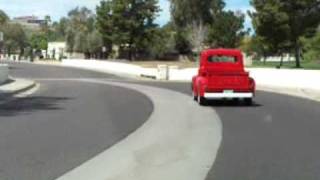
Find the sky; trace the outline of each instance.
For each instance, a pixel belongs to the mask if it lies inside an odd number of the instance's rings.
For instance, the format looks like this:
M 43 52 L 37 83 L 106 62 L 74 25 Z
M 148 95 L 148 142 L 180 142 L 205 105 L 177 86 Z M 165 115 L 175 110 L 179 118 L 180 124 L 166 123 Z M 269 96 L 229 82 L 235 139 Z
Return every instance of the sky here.
M 78 6 L 85 6 L 90 9 L 94 10 L 97 5 L 99 4 L 100 0 L 0 0 L 0 9 L 5 11 L 11 18 L 13 17 L 31 15 L 42 17 L 46 15 L 50 15 L 54 21 L 58 20 L 62 17 L 67 15 L 68 11 Z M 160 12 L 156 22 L 161 25 L 166 24 L 170 19 L 170 5 L 168 0 L 159 0 L 159 4 L 162 11 Z M 225 0 L 227 5 L 226 9 L 231 10 L 240 10 L 244 12 L 251 8 L 248 0 Z M 245 26 L 247 27 L 251 27 L 251 22 L 249 17 L 247 15 Z

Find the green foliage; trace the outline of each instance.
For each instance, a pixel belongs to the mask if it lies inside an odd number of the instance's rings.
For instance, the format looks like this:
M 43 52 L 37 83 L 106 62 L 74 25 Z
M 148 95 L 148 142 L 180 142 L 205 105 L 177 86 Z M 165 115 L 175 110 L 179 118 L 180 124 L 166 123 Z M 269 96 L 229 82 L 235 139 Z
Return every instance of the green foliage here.
M 62 18 L 58 24 L 54 24 L 54 28 L 56 32 L 62 36 L 64 36 L 67 43 L 68 49 L 69 52 L 88 53 L 89 53 L 90 46 L 89 41 L 89 35 L 94 31 L 95 17 L 93 13 L 88 9 L 84 7 L 81 8 L 77 7 L 69 12 L 67 18 Z
M 5 12 L 1 10 L 0 11 L 0 25 L 6 23 L 9 19 L 9 18 Z
M 253 25 L 255 29 L 257 34 L 261 37 L 269 48 L 270 52 L 276 54 L 282 53 L 283 49 L 289 45 L 288 41 L 290 32 L 290 28 L 288 24 L 289 17 L 286 13 L 281 11 L 278 1 L 270 0 L 263 2 L 259 0 L 255 0 L 251 3 L 256 9 L 257 13 L 251 13 L 250 15 L 253 21 Z
M 183 54 L 187 54 L 191 53 L 192 49 L 192 47 L 191 43 L 188 39 L 188 34 L 189 34 L 188 30 L 181 28 L 177 28 L 177 32 L 174 37 L 176 42 L 174 43 L 176 44 L 175 47 L 178 51 L 179 53 Z
M 296 60 L 296 67 L 300 67 L 301 48 L 302 46 L 301 39 L 305 36 L 309 37 L 313 36 L 320 22 L 320 1 L 316 0 L 288 0 L 284 1 L 276 0 L 252 0 L 251 3 L 254 7 L 256 11 L 255 13 L 250 13 L 253 20 L 253 24 L 257 34 L 263 38 L 270 48 L 270 50 L 274 53 L 285 50 L 290 52 L 292 50 L 294 51 Z
M 224 0 L 170 0 L 171 4 L 171 13 L 173 22 L 175 26 L 176 33 L 175 37 L 176 43 L 176 49 L 182 54 L 190 54 L 193 48 L 199 49 L 202 47 L 196 47 L 202 45 L 207 37 L 206 36 L 206 32 L 202 30 L 207 28 L 210 24 L 214 23 L 218 14 L 222 11 L 225 5 Z
M 260 59 L 266 57 L 270 52 L 269 47 L 265 41 L 264 43 L 264 39 L 256 35 L 252 36 L 246 36 L 241 43 L 240 48 L 243 51 L 248 55 L 252 55 L 254 59 Z
M 3 44 L 8 54 L 10 54 L 14 51 L 20 51 L 20 53 L 22 53 L 24 48 L 27 44 L 27 38 L 25 33 L 21 25 L 17 24 L 11 24 L 7 23 L 0 26 L 0 32 L 1 30 L 4 34 L 4 42 Z
M 103 45 L 102 37 L 100 33 L 97 30 L 90 32 L 87 38 L 88 47 L 88 51 L 91 53 L 95 53 L 100 52 Z
M 304 55 L 304 59 L 306 59 L 308 61 L 317 61 L 320 65 L 320 32 L 318 32 L 315 37 L 306 39 L 303 40 L 304 44 L 304 48 L 306 51 L 306 53 Z
M 155 29 L 152 33 L 153 37 L 150 42 L 146 43 L 148 44 L 147 50 L 153 58 L 159 59 L 163 58 L 166 54 L 171 53 L 173 53 L 175 49 L 175 41 L 174 36 L 175 38 L 175 33 L 171 25 L 169 24 L 165 26 L 164 27 Z
M 225 6 L 225 4 L 223 0 L 170 0 L 171 2 L 171 12 L 173 19 L 174 23 L 179 27 L 185 27 L 189 25 L 191 23 L 195 21 L 198 22 L 202 21 L 205 24 L 210 24 L 215 20 L 217 15 L 222 11 Z
M 49 41 L 64 41 L 66 37 L 66 33 L 68 25 L 68 19 L 64 17 L 62 18 L 61 18 L 59 22 L 53 22 L 52 27 L 51 25 L 52 33 L 49 37 Z
M 32 35 L 30 40 L 30 44 L 32 48 L 38 51 L 43 50 L 47 50 L 48 46 L 48 41 L 47 37 L 45 33 L 36 33 Z
M 217 18 L 215 22 L 211 25 L 210 26 L 209 33 L 207 41 L 210 46 L 213 47 L 217 47 L 234 48 L 239 47 L 240 44 L 245 35 L 249 34 L 249 30 L 243 30 L 244 28 L 245 15 L 240 13 L 236 14 L 232 11 L 227 11 L 225 12 L 221 12 L 221 13 L 217 15 Z
M 239 46 L 241 41 L 246 34 L 248 34 L 248 30 L 244 30 L 244 26 L 245 16 L 242 14 L 224 10 L 225 6 L 225 2 L 222 0 L 171 0 L 171 12 L 173 21 L 176 27 L 176 47 L 179 52 L 183 54 L 189 53 L 193 50 L 198 51 L 206 46 L 215 47 L 223 47 L 234 48 Z
M 97 26 L 99 31 L 102 35 L 104 44 L 109 46 L 113 44 L 123 48 L 128 49 L 129 53 L 129 59 L 133 59 L 135 57 L 136 53 L 146 48 L 145 40 L 151 39 L 153 30 L 157 27 L 154 23 L 154 20 L 159 9 L 157 0 L 113 0 L 111 1 L 101 1 L 100 6 L 97 7 Z

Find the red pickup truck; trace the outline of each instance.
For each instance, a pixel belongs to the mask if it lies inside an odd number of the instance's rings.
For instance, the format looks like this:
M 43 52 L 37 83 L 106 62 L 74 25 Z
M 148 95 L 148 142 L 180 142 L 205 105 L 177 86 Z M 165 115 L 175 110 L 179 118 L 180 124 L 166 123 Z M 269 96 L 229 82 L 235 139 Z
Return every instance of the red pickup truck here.
M 193 98 L 198 101 L 200 105 L 207 105 L 207 100 L 222 99 L 243 99 L 247 105 L 251 105 L 255 94 L 255 83 L 254 79 L 249 76 L 249 73 L 244 70 L 243 56 L 241 51 L 232 49 L 208 49 L 210 50 L 205 50 L 201 53 L 200 66 L 197 76 L 193 77 L 192 84 Z

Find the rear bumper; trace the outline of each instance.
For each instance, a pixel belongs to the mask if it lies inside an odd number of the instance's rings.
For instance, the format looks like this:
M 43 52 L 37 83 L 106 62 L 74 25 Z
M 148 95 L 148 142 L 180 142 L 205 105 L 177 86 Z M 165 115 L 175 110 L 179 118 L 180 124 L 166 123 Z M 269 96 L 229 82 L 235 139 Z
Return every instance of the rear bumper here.
M 204 96 L 204 98 L 209 99 L 213 99 L 230 98 L 253 98 L 254 96 L 254 94 L 252 93 L 205 93 Z

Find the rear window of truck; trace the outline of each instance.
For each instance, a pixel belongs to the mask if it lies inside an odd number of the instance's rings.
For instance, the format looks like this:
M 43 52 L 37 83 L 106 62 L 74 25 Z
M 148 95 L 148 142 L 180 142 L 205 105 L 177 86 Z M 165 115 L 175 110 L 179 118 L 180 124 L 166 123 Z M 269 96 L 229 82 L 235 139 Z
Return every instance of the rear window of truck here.
M 233 56 L 228 56 L 220 55 L 222 56 L 217 55 L 216 56 L 212 56 L 208 57 L 208 62 L 215 63 L 236 63 L 237 61 L 237 57 Z

